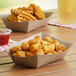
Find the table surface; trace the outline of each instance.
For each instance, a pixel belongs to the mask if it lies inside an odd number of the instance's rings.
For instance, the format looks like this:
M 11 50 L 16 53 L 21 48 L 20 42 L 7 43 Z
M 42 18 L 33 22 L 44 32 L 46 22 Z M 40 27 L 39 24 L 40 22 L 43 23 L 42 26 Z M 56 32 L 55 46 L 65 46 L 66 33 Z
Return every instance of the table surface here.
M 72 29 L 68 28 L 60 27 L 49 25 L 45 25 L 47 26 L 44 26 L 35 30 L 32 31 L 28 33 L 14 32 L 13 31 L 10 38 L 15 41 L 19 41 L 24 39 L 32 35 L 37 33 L 42 32 L 49 34 L 49 35 L 54 37 L 60 40 L 73 43 L 72 47 L 69 49 L 69 51 L 65 57 L 65 58 L 60 60 L 53 63 L 51 63 L 42 67 L 38 68 L 39 69 L 34 69 L 27 67 L 16 65 L 14 64 L 8 55 L 7 52 L 0 52 L 0 76 L 65 76 L 63 75 L 68 76 L 76 76 L 76 29 Z M 51 18 L 52 20 L 52 18 L 56 18 L 57 17 L 57 13 L 55 10 Z M 2 25 L 4 25 L 2 21 L 0 19 L 0 27 L 5 27 Z

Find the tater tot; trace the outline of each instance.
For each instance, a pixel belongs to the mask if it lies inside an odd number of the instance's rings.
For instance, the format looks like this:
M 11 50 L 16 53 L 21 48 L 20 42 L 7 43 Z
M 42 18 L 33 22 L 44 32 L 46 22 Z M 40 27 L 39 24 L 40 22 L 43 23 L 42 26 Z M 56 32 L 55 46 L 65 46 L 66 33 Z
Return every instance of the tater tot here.
M 66 46 L 63 44 L 59 45 L 61 46 L 61 50 L 65 51 L 66 50 Z
M 16 56 L 21 57 L 25 57 L 25 52 L 23 51 L 19 51 L 15 53 L 18 55 Z
M 66 46 L 64 44 L 60 44 L 59 41 L 55 40 L 51 40 L 53 39 L 49 36 L 48 36 L 43 39 L 42 40 L 38 34 L 36 37 L 35 35 L 35 38 L 30 40 L 26 42 L 24 42 L 23 41 L 22 46 L 16 46 L 11 49 L 12 55 L 18 57 L 23 57 L 37 55 L 47 55 L 58 54 L 64 52 L 66 50 Z
M 36 51 L 36 55 L 44 55 L 44 53 L 43 49 L 39 49 Z
M 34 53 L 27 51 L 25 51 L 26 56 L 33 56 L 34 54 Z
M 32 44 L 40 43 L 40 40 L 38 39 L 31 39 L 33 40 L 29 40 L 29 45 L 34 45 Z
M 34 37 L 36 38 L 40 38 L 40 36 L 38 35 L 36 36 Z
M 59 41 L 53 40 L 52 39 L 51 44 L 52 44 L 56 45 L 54 46 L 59 45 Z
M 30 50 L 32 52 L 34 52 L 41 48 L 42 48 L 40 44 L 41 43 L 36 43 L 38 44 L 31 45 Z
M 47 52 L 49 53 L 46 53 L 46 55 L 50 55 L 54 53 L 51 52 Z
M 25 52 L 23 51 L 19 51 L 15 53 L 13 53 L 13 56 L 20 57 L 25 57 Z
M 60 45 L 56 45 L 55 48 L 55 49 L 58 53 L 59 50 L 61 50 L 61 46 Z
M 18 51 L 21 51 L 22 50 L 21 46 L 14 46 L 16 47 L 12 47 L 11 52 L 14 53 Z
M 50 42 L 51 42 L 52 38 L 48 36 L 43 39 L 44 40 Z
M 44 45 L 49 45 L 50 43 L 46 41 L 42 41 L 41 44 Z
M 14 56 L 18 57 L 17 53 L 13 53 L 13 57 Z
M 25 51 L 29 49 L 29 44 L 27 42 L 23 42 L 22 45 L 22 49 Z
M 35 38 L 35 39 L 39 39 L 40 43 L 42 40 L 38 34 Z
M 50 52 L 50 47 L 45 45 L 42 46 L 44 53 L 46 53 Z
M 50 48 L 50 52 L 55 50 L 55 45 L 54 44 L 50 44 L 49 46 Z

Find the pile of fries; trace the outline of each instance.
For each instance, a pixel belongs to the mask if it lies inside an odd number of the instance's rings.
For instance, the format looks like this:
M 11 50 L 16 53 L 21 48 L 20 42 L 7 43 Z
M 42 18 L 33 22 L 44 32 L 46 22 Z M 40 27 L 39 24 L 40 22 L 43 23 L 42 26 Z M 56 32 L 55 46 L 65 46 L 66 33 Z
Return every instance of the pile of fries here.
M 43 39 L 42 40 L 38 34 L 35 38 L 30 40 L 26 42 L 23 42 L 21 46 L 16 46 L 11 48 L 11 52 L 13 56 L 19 57 L 23 57 L 37 55 L 48 55 L 60 53 L 64 52 L 66 50 L 66 46 L 64 44 L 60 44 L 58 41 L 54 40 L 52 40 L 52 38 L 48 36 Z
M 11 9 L 11 15 L 8 15 L 8 20 L 13 22 L 17 22 L 30 21 L 44 19 L 45 18 L 45 14 L 44 13 L 39 6 L 34 5 L 36 4 L 31 4 L 27 7 L 20 7 L 16 9 Z

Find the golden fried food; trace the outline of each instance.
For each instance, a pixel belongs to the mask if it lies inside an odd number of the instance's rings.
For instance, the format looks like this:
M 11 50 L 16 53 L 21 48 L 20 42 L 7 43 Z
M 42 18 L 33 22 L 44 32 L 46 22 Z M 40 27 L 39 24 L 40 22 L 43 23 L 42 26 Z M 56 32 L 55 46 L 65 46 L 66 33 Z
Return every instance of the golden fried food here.
M 54 53 L 51 52 L 47 52 L 49 53 L 46 53 L 46 55 L 50 55 Z
M 55 45 L 54 44 L 50 44 L 49 46 L 50 48 L 50 52 L 54 51 L 55 49 Z
M 66 46 L 63 44 L 59 45 L 61 46 L 61 50 L 65 51 L 66 50 Z
M 51 43 L 52 44 L 56 45 L 54 46 L 59 45 L 59 41 L 55 40 L 52 40 Z
M 25 51 L 25 55 L 27 56 L 31 56 L 36 55 L 34 53 L 27 51 Z
M 22 48 L 24 51 L 29 50 L 29 44 L 27 42 L 23 42 L 21 48 L 22 46 Z
M 22 20 L 23 22 L 25 18 L 25 22 L 26 20 L 33 21 L 31 20 L 36 20 L 36 18 L 30 14 L 26 12 L 23 12 L 17 16 L 17 18 L 19 21 L 21 17 L 23 20 Z
M 17 18 L 13 15 L 8 15 L 8 20 L 13 22 L 17 22 Z
M 43 39 L 44 40 L 50 42 L 52 41 L 52 38 L 48 36 Z
M 50 52 L 50 46 L 44 45 L 42 46 L 44 53 L 46 53 Z
M 16 46 L 12 48 L 11 51 L 13 53 L 15 53 L 22 50 L 21 46 Z
M 31 45 L 30 50 L 31 52 L 35 52 L 39 49 L 42 48 L 40 44 L 41 43 L 39 43 Z
M 13 53 L 13 57 L 14 56 L 18 57 L 17 53 Z
M 13 53 L 13 56 L 20 57 L 25 57 L 25 52 L 23 51 L 19 51 L 15 53 Z
M 62 50 L 63 51 L 67 50 L 66 49 L 65 45 L 64 44 L 60 44 L 55 46 L 56 51 Z
M 29 40 L 29 45 L 34 45 L 32 44 L 40 43 L 40 39 L 31 39 L 33 40 Z
M 63 51 L 64 50 L 59 50 L 58 53 L 62 53 Z
M 46 41 L 43 40 L 41 43 L 43 45 L 41 46 L 46 45 L 48 46 L 50 43 Z
M 54 51 L 55 47 L 54 44 L 49 44 L 51 45 L 43 45 L 42 47 L 44 51 L 44 53 L 46 53 Z
M 59 52 L 53 51 L 52 52 L 53 54 L 57 54 Z
M 61 53 L 65 51 L 66 50 L 66 46 L 64 44 L 60 44 L 59 41 L 55 40 L 51 40 L 53 39 L 49 36 L 48 36 L 43 39 L 39 37 L 41 36 L 37 35 L 36 34 L 35 38 L 30 40 L 26 42 L 22 42 L 22 45 L 20 46 L 16 46 L 11 48 L 12 55 L 18 57 L 23 57 L 37 55 L 49 55 Z
M 44 19 L 45 18 L 45 14 L 44 13 L 39 6 L 35 6 L 35 14 L 38 20 L 39 19 Z
M 40 40 L 40 36 L 38 35 L 34 38 L 39 38 Z
M 20 7 L 16 9 L 11 9 L 11 15 L 8 16 L 8 20 L 14 22 L 19 22 L 28 21 L 40 19 L 44 19 L 45 18 L 45 14 L 44 13 L 39 6 L 36 6 L 35 4 L 31 4 L 27 7 Z M 39 16 L 40 16 L 40 17 L 39 18 Z
M 59 49 L 60 51 L 61 49 L 60 43 L 59 45 L 55 45 L 55 49 L 58 53 Z
M 44 53 L 43 49 L 39 49 L 36 51 L 36 55 L 44 55 Z

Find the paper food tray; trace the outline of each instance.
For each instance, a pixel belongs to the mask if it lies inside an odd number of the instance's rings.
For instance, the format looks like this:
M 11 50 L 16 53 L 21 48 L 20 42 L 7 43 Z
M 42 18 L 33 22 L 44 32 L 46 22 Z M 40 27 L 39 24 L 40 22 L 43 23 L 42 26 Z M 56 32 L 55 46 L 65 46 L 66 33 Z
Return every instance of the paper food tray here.
M 26 39 L 19 42 L 15 44 L 14 44 L 11 46 L 7 48 L 6 49 L 11 57 L 11 58 L 15 64 L 18 64 L 28 66 L 35 68 L 38 68 L 42 66 L 55 61 L 60 59 L 64 58 L 64 57 L 68 51 L 68 50 L 72 44 L 73 43 L 69 43 L 61 41 L 53 37 L 52 38 L 52 39 L 57 40 L 61 43 L 63 43 L 67 48 L 67 50 L 65 52 L 57 54 L 47 55 L 37 55 L 25 57 L 13 57 L 10 51 L 11 48 L 15 46 L 21 46 L 22 42 L 27 41 L 34 38 L 36 35 L 40 35 L 41 38 L 45 38 L 45 37 L 50 35 L 45 34 L 41 32 L 42 33 L 39 33 L 27 38 Z
M 46 18 L 44 19 L 32 21 L 28 21 L 20 22 L 12 22 L 7 19 L 7 16 L 9 15 L 4 15 L 2 18 L 7 28 L 12 29 L 14 31 L 27 32 L 31 31 L 45 25 L 48 23 L 49 19 L 52 14 L 52 12 L 45 12 L 45 14 Z

